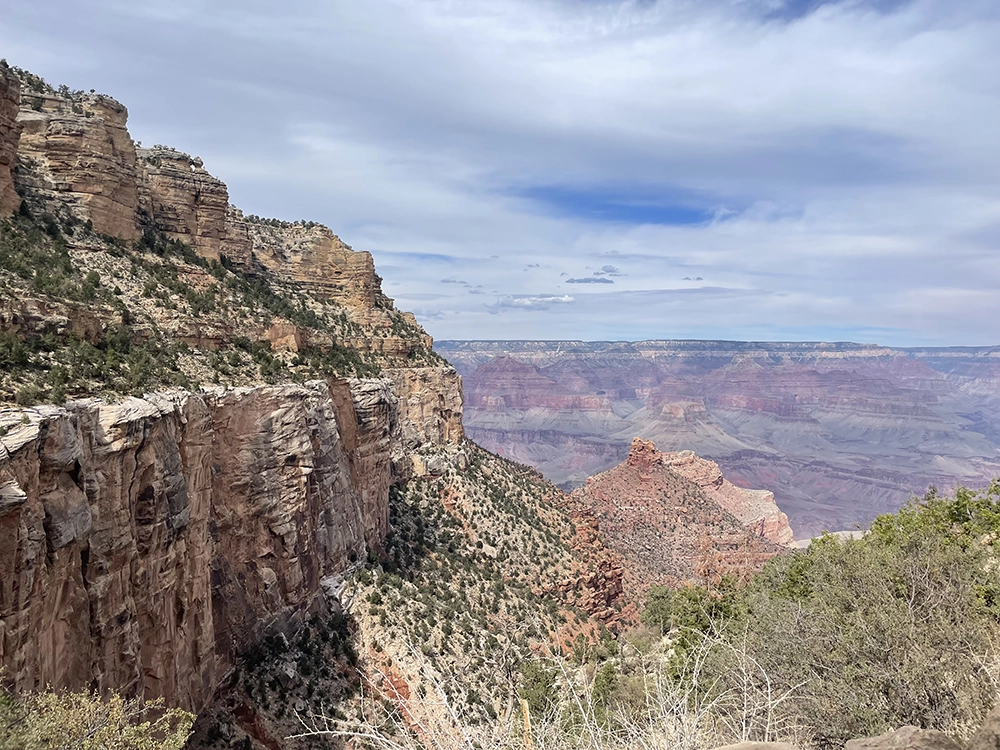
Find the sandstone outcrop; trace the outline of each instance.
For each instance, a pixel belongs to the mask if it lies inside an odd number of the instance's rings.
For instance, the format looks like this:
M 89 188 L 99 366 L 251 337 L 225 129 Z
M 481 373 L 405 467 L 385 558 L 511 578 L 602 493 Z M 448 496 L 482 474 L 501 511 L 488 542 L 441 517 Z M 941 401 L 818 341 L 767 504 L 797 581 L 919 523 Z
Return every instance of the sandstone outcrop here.
M 206 171 L 200 159 L 170 148 L 156 147 L 151 149 L 138 149 L 137 156 L 144 176 L 139 184 L 142 204 L 141 208 L 151 220 L 151 224 L 172 239 L 189 243 L 201 257 L 219 261 L 227 242 L 227 213 L 229 205 L 227 185 Z
M 1000 747 L 1000 707 L 996 707 L 986 718 L 974 735 L 966 743 L 941 731 L 907 725 L 875 737 L 852 739 L 845 744 L 844 750 L 994 750 Z M 749 741 L 717 748 L 714 750 L 796 750 L 795 746 L 785 742 L 757 742 Z
M 308 385 L 208 391 L 201 395 L 177 392 L 109 404 L 94 400 L 1 414 L 0 495 L 0 662 L 17 687 L 113 688 L 131 694 L 165 697 L 169 704 L 200 710 L 235 656 L 258 640 L 269 622 L 290 618 L 313 603 L 324 577 L 340 573 L 365 555 L 366 546 L 378 546 L 387 529 L 387 494 L 392 475 L 390 447 L 398 426 L 388 380 L 354 384 L 315 382 Z
M 754 570 L 783 549 L 761 536 L 758 527 L 748 527 L 717 502 L 706 495 L 701 486 L 672 470 L 662 454 L 651 442 L 635 439 L 625 462 L 591 478 L 571 495 L 573 501 L 593 514 L 608 545 L 622 556 L 628 564 L 627 574 L 634 578 L 627 590 L 635 597 L 654 583 L 678 584 L 698 578 L 709 579 L 725 573 L 745 574 Z
M 427 445 L 458 444 L 464 439 L 462 420 L 463 410 L 461 379 L 455 370 L 449 366 L 442 367 L 396 368 L 384 370 L 383 375 L 392 381 L 394 391 L 400 402 L 401 426 L 404 445 L 409 451 Z
M 21 127 L 17 120 L 20 102 L 20 83 L 8 68 L 0 66 L 0 218 L 7 217 L 18 209 L 21 200 L 15 189 L 13 179 L 13 171 L 17 164 L 17 151 L 20 135 Z
M 247 216 L 229 204 L 227 185 L 207 171 L 199 158 L 165 146 L 138 149 L 127 132 L 127 108 L 108 96 L 54 88 L 27 72 L 21 84 L 5 69 L 0 97 L 0 213 L 10 213 L 21 204 L 15 188 L 24 195 L 31 209 L 70 222 L 88 223 L 96 232 L 129 242 L 138 239 L 148 228 L 190 245 L 202 258 L 219 261 L 223 255 L 250 275 L 269 276 L 294 285 L 323 303 L 340 307 L 347 317 L 340 344 L 391 359 L 405 360 L 420 349 L 429 351 L 433 343 L 411 314 L 395 310 L 391 299 L 385 296 L 370 253 L 354 251 L 325 226 L 311 222 L 286 222 Z M 262 332 L 256 336 L 296 352 L 303 343 L 286 333 L 273 336 Z M 9 180 L 12 166 L 20 162 L 14 181 Z M 328 346 L 333 342 L 316 340 L 312 345 Z
M 82 222 L 91 221 L 94 231 L 127 240 L 139 238 L 136 217 L 139 202 L 138 173 L 135 146 L 126 128 L 127 110 L 124 105 L 105 95 L 61 92 L 33 79 L 22 91 L 18 121 L 22 129 L 18 151 L 22 165 L 18 178 L 24 189 L 29 189 L 37 208 L 57 216 L 71 216 Z
M 980 727 L 970 740 L 968 744 L 968 750 L 1000 750 L 1000 705 L 997 705 L 987 716 Z
M 265 223 L 248 223 L 247 227 L 251 241 L 254 257 L 264 266 L 276 274 L 295 282 L 320 297 L 356 309 L 374 309 L 381 294 L 381 280 L 375 272 L 374 263 L 370 253 L 354 251 L 324 225 L 286 224 L 275 226 Z
M 793 540 L 793 533 L 788 523 L 788 518 L 775 504 L 773 493 L 767 490 L 757 490 L 738 487 L 725 479 L 718 464 L 699 457 L 691 451 L 660 453 L 662 464 L 701 487 L 705 494 L 730 513 L 746 527 L 755 530 L 764 538 L 781 545 L 789 545 Z

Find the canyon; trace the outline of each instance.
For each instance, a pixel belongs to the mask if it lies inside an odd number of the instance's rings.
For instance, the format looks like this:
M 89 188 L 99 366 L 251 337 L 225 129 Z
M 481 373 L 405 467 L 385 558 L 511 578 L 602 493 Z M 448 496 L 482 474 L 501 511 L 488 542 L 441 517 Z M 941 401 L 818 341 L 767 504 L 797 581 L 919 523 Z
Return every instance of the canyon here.
M 12 268 L 0 272 L 0 334 L 15 353 L 2 375 L 7 402 L 0 409 L 0 663 L 15 689 L 83 689 L 164 698 L 168 704 L 201 713 L 242 656 L 269 633 L 292 632 L 314 613 L 339 611 L 338 580 L 380 549 L 389 531 L 389 488 L 462 459 L 462 395 L 458 374 L 431 352 L 432 339 L 384 295 L 370 254 L 353 250 L 322 225 L 251 219 L 229 204 L 226 184 L 206 172 L 200 159 L 166 147 L 138 148 L 127 132 L 127 108 L 108 96 L 55 89 L 32 74 L 3 67 L 0 71 L 0 210 L 5 218 L 19 212 L 23 224 L 41 219 L 43 234 L 25 236 L 54 257 L 66 281 L 38 283 L 43 267 L 24 279 Z M 161 347 L 178 377 L 224 381 L 194 389 L 163 384 L 148 393 L 100 395 L 110 383 L 73 375 L 152 343 Z M 324 377 L 272 384 L 260 366 L 302 369 L 301 354 L 330 359 Z M 53 403 L 37 403 L 35 383 L 60 367 L 71 391 Z M 134 356 L 130 368 L 148 365 Z
M 1000 474 L 1000 347 L 899 349 L 864 344 L 697 341 L 597 342 L 562 341 L 438 341 L 436 347 L 464 376 L 465 423 L 469 436 L 488 449 L 532 466 L 567 490 L 581 485 L 587 477 L 625 461 L 633 437 L 652 440 L 664 451 L 691 451 L 716 463 L 732 484 L 771 491 L 798 539 L 867 525 L 879 513 L 892 512 L 933 485 L 943 490 L 962 484 L 979 488 Z
M 977 350 L 898 351 L 876 347 L 726 343 L 436 342 L 384 293 L 370 253 L 356 251 L 324 225 L 255 217 L 230 204 L 228 188 L 199 158 L 163 145 L 143 147 L 129 136 L 125 106 L 106 95 L 55 88 L 30 73 L 0 65 L 0 574 L 0 668 L 11 696 L 52 689 L 157 700 L 199 714 L 187 747 L 274 750 L 315 746 L 290 737 L 322 715 L 444 747 L 493 746 L 495 728 L 518 720 L 516 699 L 534 667 L 606 671 L 637 627 L 649 587 L 664 583 L 685 597 L 702 584 L 719 589 L 790 558 L 792 543 L 824 523 L 843 524 L 896 501 L 907 482 L 988 476 L 995 464 L 997 353 Z M 840 502 L 860 487 L 871 507 Z

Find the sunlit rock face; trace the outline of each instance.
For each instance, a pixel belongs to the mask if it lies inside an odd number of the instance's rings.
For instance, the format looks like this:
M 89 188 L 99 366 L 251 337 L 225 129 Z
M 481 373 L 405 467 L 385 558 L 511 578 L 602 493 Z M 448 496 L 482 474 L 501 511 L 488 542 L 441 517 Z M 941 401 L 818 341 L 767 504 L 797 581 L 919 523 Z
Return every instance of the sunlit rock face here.
M 111 688 L 133 694 L 164 696 L 171 704 L 199 710 L 211 696 L 220 675 L 277 618 L 296 618 L 316 597 L 323 577 L 342 572 L 380 543 L 387 530 L 393 444 L 400 444 L 398 405 L 387 380 L 207 391 L 199 396 L 180 391 L 110 404 L 94 400 L 1 414 L 5 433 L 0 442 L 0 613 L 4 629 L 0 662 L 19 687 Z

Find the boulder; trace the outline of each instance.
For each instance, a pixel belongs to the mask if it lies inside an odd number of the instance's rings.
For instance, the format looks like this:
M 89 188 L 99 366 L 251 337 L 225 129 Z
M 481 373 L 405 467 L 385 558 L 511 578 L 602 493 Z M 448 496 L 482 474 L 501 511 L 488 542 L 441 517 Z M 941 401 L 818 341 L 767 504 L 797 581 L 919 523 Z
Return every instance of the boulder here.
M 846 743 L 845 750 L 965 750 L 960 742 L 941 731 L 930 729 L 923 729 L 912 726 L 905 726 L 898 729 L 873 738 L 865 738 L 852 740 Z
M 968 744 L 967 750 L 1000 750 L 1000 705 L 997 705 L 986 718 L 978 731 L 972 738 Z

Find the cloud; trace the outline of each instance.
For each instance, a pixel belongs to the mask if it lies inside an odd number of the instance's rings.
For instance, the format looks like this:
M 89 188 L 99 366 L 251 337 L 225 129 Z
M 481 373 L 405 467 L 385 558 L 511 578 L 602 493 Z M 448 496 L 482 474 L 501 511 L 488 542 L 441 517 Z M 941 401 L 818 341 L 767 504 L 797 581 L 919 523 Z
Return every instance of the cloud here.
M 547 310 L 554 305 L 564 305 L 574 303 L 576 298 L 568 295 L 557 296 L 553 295 L 525 296 L 515 295 L 510 295 L 499 298 L 494 305 L 484 306 L 494 314 L 508 309 L 523 310 Z
M 656 0 L 542 0 L 471 0 L 461 3 L 379 0 L 362 3 L 236 3 L 37 0 L 6 7 L 0 38 L 6 59 L 73 88 L 107 90 L 129 106 L 131 134 L 147 143 L 165 142 L 204 158 L 206 167 L 229 184 L 231 201 L 253 214 L 323 221 L 355 249 L 369 251 L 400 309 L 413 309 L 437 338 L 655 338 L 881 337 L 886 344 L 969 344 L 997 342 L 995 289 L 999 287 L 1000 161 L 993 124 L 1000 116 L 1000 5 L 986 0 Z M 531 266 L 583 269 L 576 305 L 552 301 L 569 278 L 522 271 Z M 490 306 L 468 293 L 481 283 L 507 301 Z M 512 302 L 535 299 L 548 310 L 541 324 L 533 304 Z M 713 292 L 683 279 L 710 279 Z
M 612 265 L 605 265 L 599 270 L 594 272 L 594 276 L 628 276 L 626 274 L 621 273 L 619 269 Z

